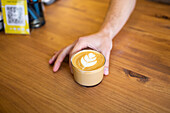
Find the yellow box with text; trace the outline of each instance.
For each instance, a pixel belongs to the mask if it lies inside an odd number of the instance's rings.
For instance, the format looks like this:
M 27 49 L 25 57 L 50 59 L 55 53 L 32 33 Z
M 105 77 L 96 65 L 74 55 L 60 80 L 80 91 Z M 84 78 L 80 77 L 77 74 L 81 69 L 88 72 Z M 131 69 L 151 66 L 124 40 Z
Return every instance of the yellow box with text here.
M 4 23 L 5 33 L 16 34 L 30 34 L 29 24 L 28 15 L 27 4 L 27 0 L 1 0 L 1 1 L 3 16 Z

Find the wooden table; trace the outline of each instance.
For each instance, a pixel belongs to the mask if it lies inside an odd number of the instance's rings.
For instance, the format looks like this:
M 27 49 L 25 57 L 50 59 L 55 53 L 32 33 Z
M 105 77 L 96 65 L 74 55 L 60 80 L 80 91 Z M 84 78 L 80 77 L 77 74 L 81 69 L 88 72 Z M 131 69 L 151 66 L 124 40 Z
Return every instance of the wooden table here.
M 109 4 L 109 0 L 60 0 L 50 6 L 45 7 L 46 25 L 40 28 L 32 30 L 31 35 L 6 35 L 2 32 L 0 32 L 0 113 L 68 113 L 72 112 L 81 113 L 96 113 L 131 112 L 150 113 L 154 112 L 163 113 L 170 113 L 170 6 L 153 2 L 146 0 L 138 0 L 136 7 L 128 22 L 117 36 L 113 39 L 113 48 L 111 53 L 110 66 L 110 72 L 109 76 L 105 76 L 103 82 L 96 87 L 90 88 L 82 87 L 75 83 L 69 69 L 68 62 L 64 62 L 57 73 L 52 73 L 52 66 L 48 65 L 48 61 L 56 50 L 59 50 L 82 36 L 94 33 L 98 31 L 105 17 Z

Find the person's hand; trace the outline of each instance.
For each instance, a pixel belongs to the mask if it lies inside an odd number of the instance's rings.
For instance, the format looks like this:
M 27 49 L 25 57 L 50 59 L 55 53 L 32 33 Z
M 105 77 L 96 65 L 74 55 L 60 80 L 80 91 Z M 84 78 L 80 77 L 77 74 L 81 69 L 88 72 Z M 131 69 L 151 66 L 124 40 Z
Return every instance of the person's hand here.
M 106 60 L 104 71 L 104 75 L 108 75 L 109 73 L 109 62 L 110 52 L 112 48 L 112 39 L 107 35 L 103 33 L 99 33 L 101 32 L 87 36 L 81 37 L 73 43 L 70 45 L 66 47 L 55 53 L 53 57 L 49 60 L 49 64 L 53 64 L 54 63 L 53 71 L 55 72 L 58 71 L 58 70 L 61 65 L 61 64 L 66 56 L 69 54 L 69 63 L 71 71 L 72 72 L 71 64 L 70 59 L 71 61 L 71 56 L 77 52 L 85 48 L 90 48 L 92 49 L 100 52 L 105 56 Z

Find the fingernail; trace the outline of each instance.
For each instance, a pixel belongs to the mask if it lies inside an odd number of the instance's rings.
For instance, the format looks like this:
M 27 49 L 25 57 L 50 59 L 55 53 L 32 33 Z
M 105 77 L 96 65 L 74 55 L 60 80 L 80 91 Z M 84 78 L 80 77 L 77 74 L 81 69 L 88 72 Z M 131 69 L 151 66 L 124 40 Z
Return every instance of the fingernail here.
M 51 58 L 49 61 L 49 64 L 51 64 L 52 60 Z
M 53 56 L 49 61 L 50 65 L 52 63 L 55 57 Z
M 104 71 L 104 75 L 108 75 L 109 73 L 108 68 L 105 68 Z
M 53 68 L 53 72 L 56 72 L 57 71 L 56 68 Z
M 55 66 L 54 65 L 53 72 L 57 72 L 57 67 Z

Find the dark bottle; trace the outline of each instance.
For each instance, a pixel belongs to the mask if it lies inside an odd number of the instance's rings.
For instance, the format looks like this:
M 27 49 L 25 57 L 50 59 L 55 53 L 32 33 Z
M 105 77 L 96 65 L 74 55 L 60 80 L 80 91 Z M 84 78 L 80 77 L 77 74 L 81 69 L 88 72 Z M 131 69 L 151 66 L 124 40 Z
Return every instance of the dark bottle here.
M 45 24 L 45 20 L 42 7 L 42 3 L 41 0 L 31 0 L 28 2 L 28 6 L 29 20 L 30 28 L 38 28 L 44 25 Z

